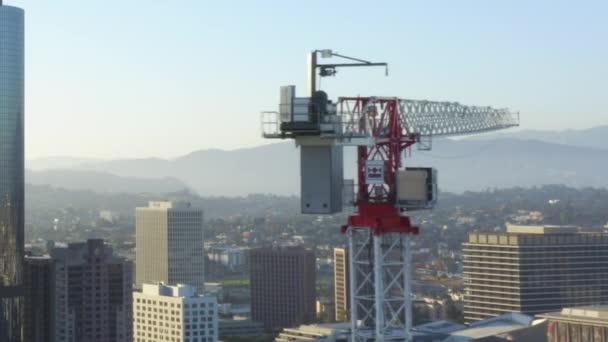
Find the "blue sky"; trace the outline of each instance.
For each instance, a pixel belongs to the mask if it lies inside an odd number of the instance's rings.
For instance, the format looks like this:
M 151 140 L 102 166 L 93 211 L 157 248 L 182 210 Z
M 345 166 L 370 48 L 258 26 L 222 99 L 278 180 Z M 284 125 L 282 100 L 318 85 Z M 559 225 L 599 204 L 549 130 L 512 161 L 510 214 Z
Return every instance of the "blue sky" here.
M 608 1 L 304 1 L 212 1 L 176 0 L 172 1 L 30 0 L 5 0 L 5 4 L 20 6 L 26 10 L 26 73 L 27 157 L 66 156 L 105 158 L 148 157 L 175 157 L 198 149 L 213 148 L 229 149 L 263 144 L 259 130 L 259 111 L 276 109 L 279 85 L 294 84 L 304 91 L 306 51 L 326 47 L 347 55 L 390 63 L 389 78 L 379 69 L 340 71 L 337 78 L 324 78 L 322 85 L 332 97 L 358 95 L 394 95 L 406 98 L 458 101 L 462 103 L 508 107 L 521 111 L 522 129 L 569 129 L 608 124 L 608 62 Z

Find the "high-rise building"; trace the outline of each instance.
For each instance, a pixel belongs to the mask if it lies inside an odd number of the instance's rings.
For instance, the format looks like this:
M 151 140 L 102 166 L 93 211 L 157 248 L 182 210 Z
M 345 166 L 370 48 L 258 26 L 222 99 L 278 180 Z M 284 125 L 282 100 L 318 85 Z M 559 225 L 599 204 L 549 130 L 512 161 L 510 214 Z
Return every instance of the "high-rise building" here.
M 55 340 L 59 342 L 132 342 L 132 263 L 121 258 L 114 256 L 111 248 L 104 244 L 103 240 L 92 239 L 84 243 L 76 243 L 70 244 L 66 247 L 56 247 L 51 250 L 51 256 L 55 261 Z
M 215 297 L 197 295 L 196 288 L 186 285 L 169 286 L 161 284 L 142 284 L 142 292 L 133 293 L 134 342 L 163 342 L 168 341 L 191 342 L 214 342 L 219 340 L 217 301 Z
M 24 235 L 24 13 L 22 9 L 3 5 L 0 0 L 0 342 L 21 342 L 23 313 L 22 311 L 24 290 L 22 284 L 23 279 Z
M 163 282 L 169 284 L 188 284 L 200 289 L 204 289 L 204 266 L 203 213 L 201 209 L 191 207 L 189 203 L 155 202 L 150 202 L 148 207 L 136 208 L 136 281 L 138 289 L 144 283 L 152 283 Z
M 308 323 L 314 321 L 316 308 L 315 293 L 316 266 L 314 252 L 302 247 L 267 247 L 263 248 L 252 249 L 250 253 L 251 286 L 251 307 L 253 320 L 262 321 L 267 329 L 291 327 L 304 323 Z
M 350 317 L 349 313 L 350 307 L 350 303 L 349 298 L 350 294 L 349 279 L 349 273 L 348 250 L 344 247 L 334 248 L 334 290 L 335 312 L 335 321 L 348 321 Z
M 24 316 L 24 331 L 23 342 L 54 342 L 55 328 L 55 262 L 49 255 L 39 256 L 26 255 L 24 266 L 24 283 L 25 293 Z
M 580 232 L 577 227 L 559 226 L 519 226 L 509 225 L 506 233 L 471 233 L 467 242 L 463 244 L 465 292 L 464 316 L 467 323 L 511 312 L 519 312 L 530 315 L 559 310 L 564 307 L 591 305 L 608 304 L 608 234 Z

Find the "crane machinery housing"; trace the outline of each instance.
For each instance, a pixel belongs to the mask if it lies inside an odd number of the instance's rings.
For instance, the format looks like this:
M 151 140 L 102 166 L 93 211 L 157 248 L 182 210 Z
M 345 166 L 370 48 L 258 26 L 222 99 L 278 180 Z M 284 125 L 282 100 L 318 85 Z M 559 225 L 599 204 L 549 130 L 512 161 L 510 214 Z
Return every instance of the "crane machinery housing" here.
M 432 168 L 403 168 L 404 151 L 415 144 L 424 149 L 430 149 L 432 136 L 457 136 L 509 128 L 519 125 L 519 114 L 508 110 L 481 106 L 467 106 L 454 102 L 442 102 L 404 99 L 384 96 L 342 97 L 333 102 L 324 91 L 316 89 L 317 77 L 334 76 L 338 68 L 383 66 L 388 74 L 388 63 L 375 63 L 338 54 L 330 50 L 315 50 L 308 54 L 308 97 L 296 97 L 295 85 L 281 86 L 278 111 L 262 112 L 262 131 L 264 139 L 294 139 L 301 152 L 301 212 L 309 214 L 333 214 L 343 211 L 345 194 L 353 193 L 355 210 L 341 229 L 348 236 L 351 332 L 353 341 L 412 341 L 411 262 L 411 236 L 420 232 L 407 215 L 409 211 L 433 208 L 437 201 L 437 172 Z M 356 182 L 343 180 L 343 146 L 355 146 L 357 150 Z M 318 56 L 325 58 L 336 57 L 349 60 L 345 63 L 318 63 Z

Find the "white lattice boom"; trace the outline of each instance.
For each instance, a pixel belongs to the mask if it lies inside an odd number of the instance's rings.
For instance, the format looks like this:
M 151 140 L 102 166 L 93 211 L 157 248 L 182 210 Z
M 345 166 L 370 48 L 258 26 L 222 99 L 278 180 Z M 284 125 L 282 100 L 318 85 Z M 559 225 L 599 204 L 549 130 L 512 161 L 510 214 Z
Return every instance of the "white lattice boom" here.
M 402 120 L 408 133 L 417 133 L 421 135 L 443 136 L 460 135 L 505 129 L 510 127 L 517 126 L 519 121 L 518 113 L 513 113 L 506 109 L 496 109 L 491 107 L 473 106 L 469 106 L 454 102 L 441 102 L 414 100 L 402 100 L 399 101 Z
M 336 118 L 332 120 L 333 129 L 322 132 L 320 136 L 330 139 L 337 139 L 348 145 L 368 144 L 363 140 L 355 140 L 358 139 L 383 138 L 382 128 L 387 128 L 389 124 L 389 115 L 384 115 L 386 111 L 381 106 L 389 100 L 396 100 L 398 104 L 397 112 L 403 129 L 402 136 L 406 141 L 414 137 L 455 136 L 479 133 L 504 129 L 517 126 L 519 121 L 519 113 L 514 113 L 507 109 L 500 109 L 484 106 L 469 106 L 454 102 L 445 102 L 378 97 L 368 97 L 364 107 L 359 106 L 360 98 L 341 98 L 337 101 L 340 105 Z M 373 128 L 380 129 L 374 133 Z

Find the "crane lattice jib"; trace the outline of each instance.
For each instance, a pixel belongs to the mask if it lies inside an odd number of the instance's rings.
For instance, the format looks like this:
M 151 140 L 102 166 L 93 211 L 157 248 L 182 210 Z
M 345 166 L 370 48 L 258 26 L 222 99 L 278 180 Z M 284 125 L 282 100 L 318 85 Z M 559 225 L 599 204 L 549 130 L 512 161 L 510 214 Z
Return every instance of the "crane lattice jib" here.
M 485 106 L 468 106 L 455 102 L 443 102 L 400 99 L 400 113 L 403 124 L 408 133 L 415 134 L 437 136 L 450 136 L 463 135 L 488 131 L 492 131 L 517 126 L 519 121 L 519 115 L 506 109 L 497 109 Z
M 506 109 L 498 109 L 486 106 L 468 106 L 455 102 L 444 102 L 420 100 L 399 99 L 394 97 L 341 97 L 338 101 L 338 120 L 334 124 L 341 127 L 330 132 L 324 132 L 320 135 L 326 138 L 337 139 L 344 145 L 370 145 L 370 140 L 357 140 L 357 138 L 374 138 L 376 144 L 385 139 L 391 130 L 388 116 L 384 107 L 388 103 L 397 103 L 395 113 L 402 128 L 402 142 L 406 143 L 415 137 L 450 136 L 466 135 L 504 129 L 519 126 L 519 114 Z

